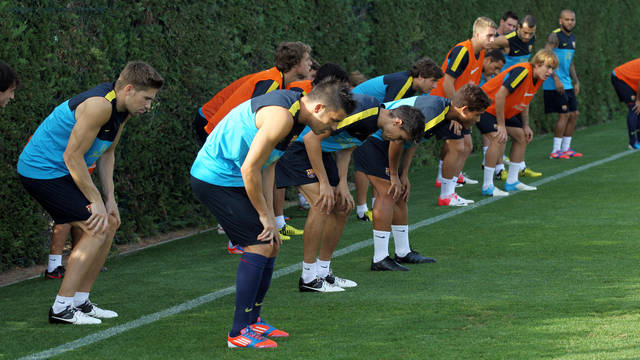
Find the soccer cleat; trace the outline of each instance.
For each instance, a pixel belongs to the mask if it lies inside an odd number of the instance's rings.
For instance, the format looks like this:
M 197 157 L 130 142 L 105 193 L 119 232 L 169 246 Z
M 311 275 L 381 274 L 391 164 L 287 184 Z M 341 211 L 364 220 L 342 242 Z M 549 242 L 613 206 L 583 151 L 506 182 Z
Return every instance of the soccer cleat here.
M 288 221 L 292 220 L 291 219 L 289 216 L 283 215 L 284 217 L 285 222 Z
M 228 347 L 231 348 L 274 348 L 278 346 L 276 342 L 256 333 L 248 326 L 241 330 L 239 336 L 232 337 L 228 334 Z
M 566 158 L 578 157 L 582 157 L 583 155 L 584 154 L 575 151 L 571 149 L 569 149 L 562 154 L 568 157 Z
M 534 171 L 527 167 L 519 172 L 519 175 L 523 177 L 539 177 L 543 175 L 541 174 L 543 173 Z
M 505 190 L 508 191 L 530 191 L 537 190 L 537 188 L 536 187 L 527 185 L 518 181 L 515 181 L 517 182 L 511 184 L 509 183 L 505 183 Z
M 566 153 L 560 150 L 555 150 L 557 151 L 552 152 L 549 157 L 551 159 L 569 159 L 570 157 L 569 155 L 565 154 Z
M 86 315 L 96 318 L 115 318 L 119 315 L 114 311 L 102 309 L 97 306 L 93 304 L 87 299 L 82 305 L 75 307 L 79 310 Z
M 102 322 L 100 319 L 92 317 L 84 313 L 78 309 L 71 306 L 67 306 L 66 309 L 59 313 L 54 313 L 52 307 L 49 312 L 48 319 L 49 323 L 74 324 L 78 325 L 82 325 L 101 324 Z
M 409 271 L 410 269 L 400 264 L 388 256 L 382 260 L 378 262 L 374 262 L 372 259 L 371 267 L 371 271 Z
M 462 198 L 460 195 L 456 194 L 455 194 L 458 198 L 460 200 L 468 204 L 472 204 L 476 202 L 474 200 Z
M 457 183 L 458 184 L 476 184 L 479 182 L 477 181 L 467 177 L 466 174 L 462 173 L 458 176 Z
M 282 234 L 280 232 L 280 239 L 283 241 L 290 240 L 291 238 L 291 236 Z
M 459 197 L 457 194 L 454 193 L 449 196 L 442 199 L 441 195 L 438 199 L 438 205 L 441 206 L 466 206 L 468 205 L 467 201 Z
M 370 210 L 366 211 L 365 212 L 363 216 L 362 217 L 358 216 L 357 215 L 358 220 L 366 222 L 372 222 L 372 211 Z
M 227 250 L 229 254 L 240 254 L 244 253 L 244 252 L 243 248 L 239 245 L 235 245 L 231 247 L 229 245 L 229 241 L 227 244 Z
M 279 230 L 280 234 L 290 236 L 295 235 L 293 236 L 303 235 L 305 230 L 301 230 L 287 224 L 285 224 L 285 226 Z
M 250 329 L 255 333 L 264 337 L 287 337 L 290 335 L 287 332 L 280 330 L 265 322 L 258 316 L 256 323 L 249 325 Z
M 317 278 L 311 281 L 312 282 L 305 283 L 301 277 L 299 280 L 299 292 L 340 292 L 345 290 L 341 287 L 340 287 L 335 284 L 331 284 L 323 279 L 321 278 Z
M 328 274 L 325 278 L 324 280 L 329 283 L 333 285 L 340 286 L 338 287 L 345 288 L 356 287 L 357 283 L 351 280 L 341 278 L 334 275 L 331 269 L 330 269 Z
M 221 235 L 225 235 L 226 233 L 222 226 L 219 224 L 218 224 L 216 229 L 218 234 Z
M 632 145 L 629 145 L 629 148 L 633 150 L 640 150 L 640 143 L 636 143 Z
M 428 257 L 423 256 L 417 252 L 411 250 L 408 254 L 402 257 L 399 257 L 396 253 L 395 256 L 395 261 L 400 264 L 403 263 L 417 264 L 426 263 L 435 263 L 436 259 Z
M 505 196 L 509 195 L 509 193 L 505 191 L 503 191 L 493 185 L 492 185 L 486 189 L 482 188 L 482 195 L 485 196 L 492 196 L 496 197 L 501 196 Z
M 505 169 L 501 169 L 500 171 L 495 172 L 495 180 L 504 181 L 506 181 L 508 174 L 508 173 Z
M 441 187 L 442 183 L 437 179 L 436 178 L 435 186 L 439 188 Z M 456 187 L 461 187 L 464 185 L 461 183 L 456 183 Z
M 65 271 L 66 270 L 64 266 L 61 265 L 57 267 L 51 272 L 47 270 L 45 270 L 44 275 L 44 279 L 60 279 L 64 277 Z

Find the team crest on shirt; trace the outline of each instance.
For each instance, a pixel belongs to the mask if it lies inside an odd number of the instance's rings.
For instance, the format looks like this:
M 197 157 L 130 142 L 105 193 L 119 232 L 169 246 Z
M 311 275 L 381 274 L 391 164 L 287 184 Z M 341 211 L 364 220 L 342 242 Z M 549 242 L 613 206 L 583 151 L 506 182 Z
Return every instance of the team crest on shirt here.
M 387 168 L 386 166 L 385 171 L 386 176 L 390 176 L 390 172 L 388 166 Z
M 315 178 L 316 178 L 316 174 L 315 174 L 313 169 L 312 168 L 310 169 L 306 169 L 306 173 L 307 177 L 312 179 Z
M 567 105 L 562 105 L 562 111 L 567 111 L 568 108 Z
M 529 44 L 529 52 L 530 54 L 533 50 L 533 45 L 531 44 Z
M 290 141 L 290 143 L 292 143 L 297 139 L 298 135 L 295 135 L 295 137 L 294 135 Z

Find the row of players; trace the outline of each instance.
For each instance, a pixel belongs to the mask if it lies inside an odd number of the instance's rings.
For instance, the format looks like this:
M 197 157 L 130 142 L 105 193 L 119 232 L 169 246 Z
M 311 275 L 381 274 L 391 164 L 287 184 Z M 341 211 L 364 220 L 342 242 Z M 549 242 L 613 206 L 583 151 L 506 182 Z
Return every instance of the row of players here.
M 273 210 L 273 186 L 298 185 L 312 206 L 306 224 L 303 272 L 298 285 L 301 291 L 341 291 L 356 283 L 331 274 L 330 261 L 348 214 L 354 204 L 346 186 L 346 171 L 352 151 L 357 170 L 365 174 L 380 196 L 373 209 L 374 251 L 371 270 L 408 270 L 402 263 L 423 263 L 436 261 L 412 251 L 408 238 L 407 203 L 410 190 L 408 170 L 417 142 L 435 135 L 447 140 L 442 187 L 453 193 L 461 160 L 447 162 L 448 154 L 464 148 L 465 132 L 480 119 L 496 144 L 504 143 L 507 133 L 517 141 L 524 137 L 523 148 L 530 139 L 527 110 L 531 98 L 558 65 L 558 57 L 549 49 L 540 50 L 529 62 L 516 64 L 487 81 L 482 89 L 476 85 L 475 75 L 483 64 L 484 49 L 495 40 L 496 24 L 484 16 L 474 23 L 473 38 L 454 47 L 456 53 L 431 80 L 447 81 L 446 74 L 464 66 L 460 87 L 455 82 L 452 96 L 414 96 L 395 99 L 382 105 L 374 97 L 352 93 L 346 83 L 331 77 L 313 84 L 309 91 L 267 91 L 232 108 L 211 131 L 191 168 L 192 191 L 214 214 L 223 225 L 232 241 L 244 248 L 236 281 L 236 306 L 233 325 L 227 339 L 229 347 L 273 347 L 277 344 L 268 337 L 289 336 L 260 318 L 262 304 L 270 283 L 275 261 L 281 242 Z M 164 81 L 152 67 L 142 62 L 128 63 L 115 83 L 104 83 L 61 104 L 40 125 L 18 160 L 18 173 L 25 188 L 59 224 L 69 223 L 83 232 L 70 257 L 68 270 L 49 314 L 49 322 L 56 323 L 95 324 L 118 313 L 98 308 L 89 299 L 89 292 L 104 262 L 120 220 L 113 188 L 114 150 L 124 125 L 129 118 L 147 111 Z M 105 200 L 91 180 L 87 168 L 96 161 Z M 2 107 L 12 97 L 17 81 L 15 76 L 0 94 Z M 615 69 L 614 80 L 633 87 L 624 77 L 634 73 L 623 66 Z M 514 181 L 506 180 L 518 190 L 517 176 L 524 150 L 520 158 L 512 151 L 512 166 L 517 167 Z M 388 242 L 391 231 L 396 243 L 395 260 L 388 256 Z M 309 47 L 304 50 L 295 66 L 308 67 Z M 422 74 L 414 74 L 406 90 L 428 79 Z M 286 71 L 277 70 L 281 77 L 267 88 L 284 86 Z M 253 75 L 239 85 L 252 84 L 256 90 L 260 82 Z M 497 160 L 495 156 L 484 161 L 488 166 Z M 335 159 L 322 153 L 336 152 Z M 520 113 L 520 122 L 512 120 Z M 636 112 L 637 103 L 629 108 Z

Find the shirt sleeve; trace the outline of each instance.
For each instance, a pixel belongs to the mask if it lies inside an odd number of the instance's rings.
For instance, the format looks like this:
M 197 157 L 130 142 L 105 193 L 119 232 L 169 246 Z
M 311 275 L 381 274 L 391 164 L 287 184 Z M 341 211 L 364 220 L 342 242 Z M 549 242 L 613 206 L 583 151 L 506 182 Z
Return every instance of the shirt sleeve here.
M 466 47 L 460 45 L 453 48 L 449 55 L 447 59 L 447 68 L 445 73 L 448 74 L 454 78 L 458 78 L 464 71 L 467 67 L 469 62 L 469 55 L 468 51 Z
M 274 90 L 278 90 L 280 85 L 277 81 L 273 80 L 263 80 L 258 82 L 257 82 L 254 88 L 254 90 L 252 94 L 252 98 L 265 94 Z
M 508 75 L 503 82 L 503 86 L 506 87 L 509 93 L 513 93 L 524 81 L 529 74 L 528 68 L 520 67 L 516 67 L 510 71 Z

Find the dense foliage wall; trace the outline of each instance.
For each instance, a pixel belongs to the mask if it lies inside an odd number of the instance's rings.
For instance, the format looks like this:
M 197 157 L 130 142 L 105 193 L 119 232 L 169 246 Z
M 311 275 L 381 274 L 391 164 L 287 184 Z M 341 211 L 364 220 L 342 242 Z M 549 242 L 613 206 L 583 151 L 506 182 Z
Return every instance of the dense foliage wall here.
M 0 271 L 16 265 L 28 265 L 43 260 L 49 224 L 40 207 L 21 188 L 15 170 L 17 157 L 29 137 L 45 116 L 59 103 L 100 82 L 113 80 L 128 60 L 139 59 L 149 62 L 164 75 L 166 85 L 152 111 L 129 122 L 117 150 L 115 177 L 117 197 L 123 221 L 117 236 L 120 242 L 134 241 L 136 237 L 206 223 L 211 218 L 191 195 L 187 171 L 198 149 L 190 124 L 194 111 L 220 89 L 242 75 L 271 67 L 275 46 L 281 41 L 303 41 L 313 46 L 313 56 L 321 62 L 332 61 L 370 76 L 407 69 L 417 57 L 430 56 L 439 63 L 454 44 L 469 37 L 473 20 L 482 14 L 497 20 L 505 9 L 502 1 L 366 1 L 362 0 L 282 1 L 247 0 L 229 1 L 129 1 L 113 0 L 91 1 L 0 1 L 0 60 L 11 64 L 21 76 L 22 86 L 16 93 L 16 100 L 0 111 Z M 632 1 L 601 2 L 591 1 L 567 1 L 562 4 L 576 10 L 578 21 L 576 67 L 582 81 L 580 126 L 607 120 L 612 111 L 619 108 L 609 84 L 609 72 L 616 65 L 639 55 L 636 33 L 640 6 Z M 531 13 L 539 19 L 537 49 L 543 47 L 548 33 L 556 27 L 560 6 L 551 1 L 515 1 L 511 9 L 520 14 Z M 538 130 L 548 131 L 554 119 L 542 115 L 540 95 L 533 104 L 532 118 Z M 421 158 L 438 151 L 436 145 L 431 144 Z

